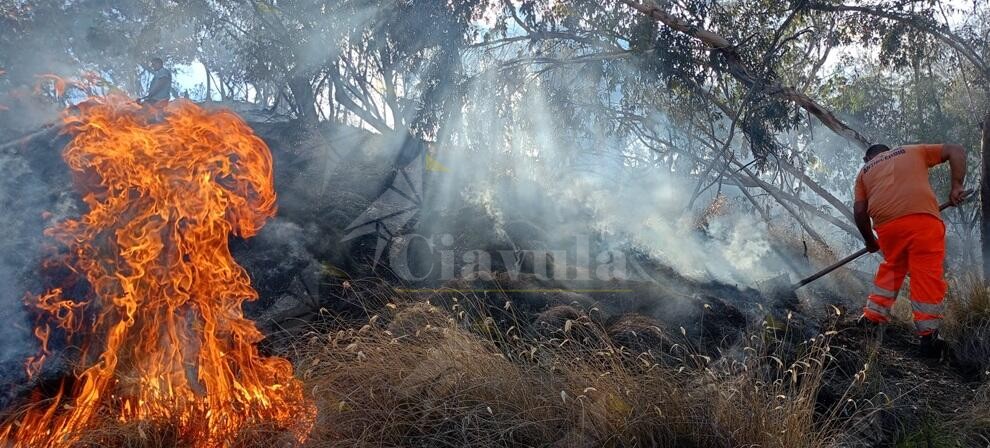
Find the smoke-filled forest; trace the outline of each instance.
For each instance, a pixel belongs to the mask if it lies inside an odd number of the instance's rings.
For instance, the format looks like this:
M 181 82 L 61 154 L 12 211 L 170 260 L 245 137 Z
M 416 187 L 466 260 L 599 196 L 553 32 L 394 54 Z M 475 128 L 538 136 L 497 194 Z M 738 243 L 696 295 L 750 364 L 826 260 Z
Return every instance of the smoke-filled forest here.
M 988 0 L 126 0 L 0 0 L 0 314 L 0 447 L 990 447 L 990 7 Z

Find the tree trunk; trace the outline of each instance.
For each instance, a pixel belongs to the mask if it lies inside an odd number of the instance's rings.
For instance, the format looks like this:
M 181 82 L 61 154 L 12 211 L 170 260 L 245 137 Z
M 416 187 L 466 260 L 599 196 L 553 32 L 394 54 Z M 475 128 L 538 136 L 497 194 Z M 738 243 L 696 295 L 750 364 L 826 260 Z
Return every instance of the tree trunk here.
M 288 85 L 293 97 L 298 117 L 304 122 L 308 124 L 315 124 L 317 120 L 315 97 L 309 77 L 300 75 L 294 75 L 288 80 Z
M 212 101 L 211 88 L 211 78 L 208 65 L 204 62 L 202 62 L 206 75 L 206 82 L 205 89 L 206 87 L 205 97 L 206 95 L 205 101 L 208 102 Z
M 981 243 L 983 267 L 983 278 L 985 282 L 990 280 L 990 112 L 988 112 L 982 123 L 982 142 L 981 147 L 982 167 L 981 190 L 981 209 L 982 213 L 981 222 Z

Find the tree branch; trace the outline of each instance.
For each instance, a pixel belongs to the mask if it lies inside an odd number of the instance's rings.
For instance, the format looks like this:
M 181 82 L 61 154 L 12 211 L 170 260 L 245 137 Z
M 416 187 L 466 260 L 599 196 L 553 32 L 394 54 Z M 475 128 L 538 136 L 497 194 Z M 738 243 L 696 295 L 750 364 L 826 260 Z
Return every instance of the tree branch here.
M 723 56 L 728 66 L 730 74 L 738 81 L 750 89 L 761 82 L 744 62 L 733 44 L 723 37 L 702 27 L 691 24 L 656 7 L 647 6 L 631 0 L 620 0 L 625 4 L 654 20 L 664 24 L 674 30 L 691 36 Z M 864 148 L 871 144 L 864 136 L 841 121 L 830 111 L 806 95 L 788 86 L 783 85 L 777 81 L 767 80 L 760 90 L 764 94 L 793 102 L 817 118 L 827 127 L 837 134 Z
M 936 26 L 919 16 L 908 14 L 901 14 L 866 6 L 836 4 L 827 4 L 814 2 L 807 5 L 808 9 L 830 12 L 855 12 L 895 21 L 935 37 L 958 52 L 978 69 L 990 83 L 990 62 L 983 59 L 975 49 L 960 36 L 948 29 Z

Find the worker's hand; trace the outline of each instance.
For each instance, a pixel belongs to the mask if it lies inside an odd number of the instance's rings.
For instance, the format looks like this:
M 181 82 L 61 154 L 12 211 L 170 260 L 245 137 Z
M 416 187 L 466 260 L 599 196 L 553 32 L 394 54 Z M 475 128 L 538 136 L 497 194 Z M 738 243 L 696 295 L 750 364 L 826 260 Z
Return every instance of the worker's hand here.
M 871 239 L 867 241 L 866 242 L 866 249 L 867 249 L 869 253 L 875 253 L 880 251 L 880 247 L 876 239 Z
M 949 198 L 951 203 L 955 206 L 957 206 L 963 202 L 966 198 L 966 192 L 962 185 L 957 185 L 952 187 Z

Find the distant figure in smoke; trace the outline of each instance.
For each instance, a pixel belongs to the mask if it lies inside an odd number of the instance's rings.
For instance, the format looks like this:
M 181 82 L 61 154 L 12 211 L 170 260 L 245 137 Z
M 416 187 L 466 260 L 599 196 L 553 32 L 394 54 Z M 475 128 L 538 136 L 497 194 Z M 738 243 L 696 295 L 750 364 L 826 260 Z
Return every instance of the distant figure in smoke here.
M 170 71 L 164 67 L 162 59 L 156 57 L 150 60 L 150 66 L 145 66 L 146 70 L 152 73 L 153 77 L 148 89 L 147 95 L 137 100 L 141 103 L 151 106 L 156 114 L 161 115 L 168 104 L 171 97 L 171 92 L 172 76 Z
M 881 251 L 884 259 L 877 270 L 872 291 L 868 298 L 861 321 L 882 324 L 889 322 L 891 310 L 906 275 L 911 275 L 910 294 L 916 330 L 921 339 L 922 348 L 930 355 L 940 355 L 943 344 L 938 335 L 939 326 L 943 317 L 943 301 L 947 286 L 942 274 L 945 251 L 945 227 L 941 219 L 938 202 L 928 179 L 929 168 L 949 161 L 952 181 L 950 200 L 956 206 L 965 199 L 963 184 L 967 166 L 964 148 L 958 145 L 944 144 L 904 145 L 893 150 L 885 145 L 873 145 L 868 149 L 864 158 L 865 163 L 855 182 L 855 198 L 854 211 L 856 223 L 870 252 Z

